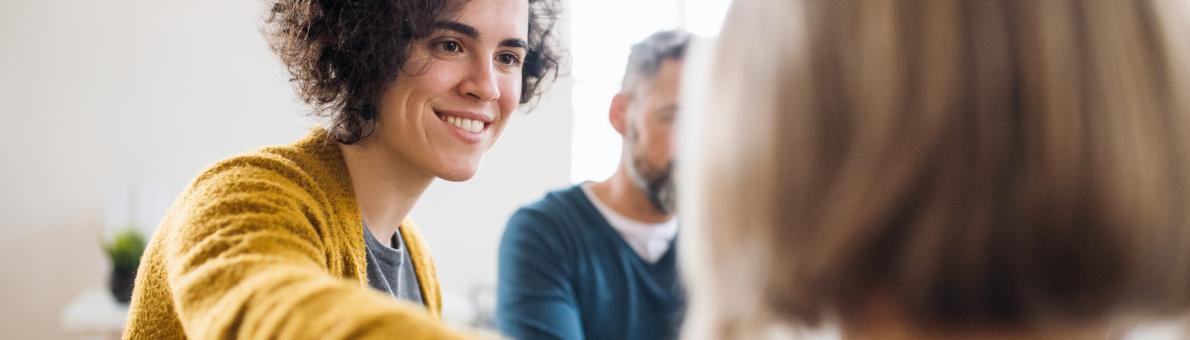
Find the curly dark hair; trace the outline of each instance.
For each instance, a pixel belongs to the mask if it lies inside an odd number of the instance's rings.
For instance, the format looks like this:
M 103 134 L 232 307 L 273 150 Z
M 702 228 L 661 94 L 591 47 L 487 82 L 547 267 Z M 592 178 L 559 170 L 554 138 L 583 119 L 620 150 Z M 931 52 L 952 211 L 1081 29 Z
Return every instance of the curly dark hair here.
M 354 144 L 372 132 L 377 111 L 375 104 L 388 83 L 395 79 L 407 60 L 410 46 L 416 41 L 433 34 L 436 22 L 455 15 L 470 0 L 270 0 L 271 9 L 265 18 L 262 30 L 273 51 L 278 54 L 290 73 L 300 98 L 314 108 L 313 115 L 331 118 L 331 135 L 341 143 Z M 562 57 L 554 42 L 553 30 L 558 11 L 556 0 L 529 0 L 528 46 L 523 65 L 521 104 L 528 103 L 542 94 L 545 79 L 555 80 Z

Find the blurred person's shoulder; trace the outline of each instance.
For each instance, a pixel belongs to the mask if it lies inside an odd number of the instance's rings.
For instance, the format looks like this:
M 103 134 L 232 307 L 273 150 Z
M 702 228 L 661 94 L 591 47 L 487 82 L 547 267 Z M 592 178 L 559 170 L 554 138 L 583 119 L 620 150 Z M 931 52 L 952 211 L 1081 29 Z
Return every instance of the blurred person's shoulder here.
M 576 229 L 583 228 L 590 223 L 593 213 L 597 214 L 582 189 L 582 184 L 577 184 L 549 192 L 541 198 L 518 209 L 511 217 L 507 227 L 509 232 L 536 233 L 553 238 L 573 234 Z
M 551 191 L 547 193 L 541 198 L 521 208 L 523 210 L 546 212 L 561 212 L 571 210 L 582 209 L 581 205 L 586 199 L 585 195 L 582 188 L 582 184 L 575 184 L 567 187 Z

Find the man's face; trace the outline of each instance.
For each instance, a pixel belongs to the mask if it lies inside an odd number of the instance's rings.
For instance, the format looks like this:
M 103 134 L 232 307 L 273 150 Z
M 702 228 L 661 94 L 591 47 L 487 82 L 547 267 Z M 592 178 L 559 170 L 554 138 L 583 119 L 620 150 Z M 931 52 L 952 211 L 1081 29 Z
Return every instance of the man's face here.
M 651 82 L 646 81 L 643 87 L 636 90 L 627 109 L 624 145 L 625 161 L 629 162 L 627 168 L 636 186 L 646 194 L 656 210 L 664 214 L 672 214 L 675 204 L 675 190 L 673 180 L 673 126 L 677 111 L 678 91 L 682 62 L 674 59 L 665 59 Z
M 436 177 L 452 181 L 464 181 L 474 175 L 486 151 L 495 143 L 519 102 L 522 83 L 522 63 L 525 58 L 528 27 L 528 0 L 477 0 L 468 2 L 456 18 L 440 23 L 436 33 L 411 45 L 408 64 L 383 93 L 379 107 L 378 129 L 375 134 L 383 146 L 416 169 Z

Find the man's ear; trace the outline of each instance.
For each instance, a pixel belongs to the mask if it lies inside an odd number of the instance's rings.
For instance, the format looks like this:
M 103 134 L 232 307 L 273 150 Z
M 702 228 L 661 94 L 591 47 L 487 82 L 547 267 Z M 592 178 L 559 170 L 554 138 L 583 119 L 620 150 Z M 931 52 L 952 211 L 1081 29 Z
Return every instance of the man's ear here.
M 631 99 L 628 95 L 621 93 L 617 93 L 612 99 L 609 111 L 609 120 L 613 128 L 622 136 L 626 133 L 626 126 L 627 112 Z

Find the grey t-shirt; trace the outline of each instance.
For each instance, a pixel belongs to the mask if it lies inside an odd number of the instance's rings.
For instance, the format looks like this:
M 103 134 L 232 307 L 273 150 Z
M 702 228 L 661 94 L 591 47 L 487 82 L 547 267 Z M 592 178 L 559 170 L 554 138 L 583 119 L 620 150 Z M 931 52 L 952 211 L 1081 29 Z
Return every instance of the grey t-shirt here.
M 380 242 L 365 226 L 363 230 L 366 246 L 366 267 L 369 285 L 396 298 L 413 302 L 419 304 L 423 304 L 420 288 L 413 266 L 409 258 L 408 250 L 405 246 L 399 228 L 392 238 L 392 248 Z

